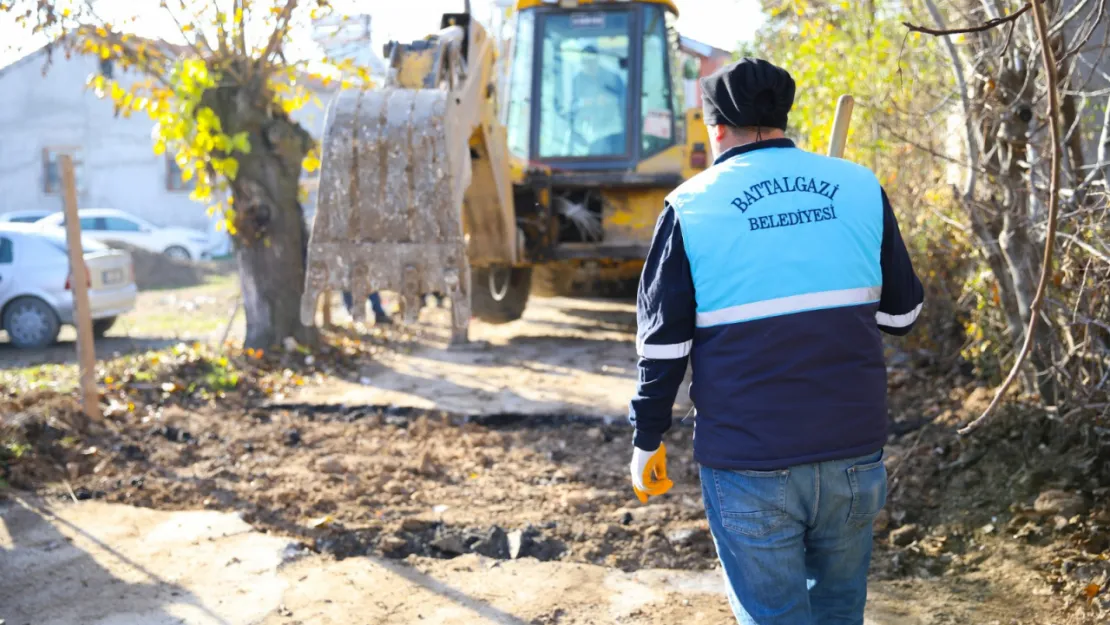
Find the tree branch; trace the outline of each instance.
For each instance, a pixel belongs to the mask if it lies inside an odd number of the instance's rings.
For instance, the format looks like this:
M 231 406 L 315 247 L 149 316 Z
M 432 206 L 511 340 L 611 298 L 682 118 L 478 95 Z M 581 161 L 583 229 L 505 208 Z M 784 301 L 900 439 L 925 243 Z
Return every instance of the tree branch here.
M 243 56 L 249 55 L 249 51 L 246 44 L 246 34 L 245 15 L 248 10 L 247 4 L 245 0 L 236 0 L 234 17 L 238 19 L 237 27 L 238 31 L 237 35 L 238 53 Z
M 975 33 L 987 31 L 1001 25 L 1015 20 L 1026 12 L 1031 8 L 1032 2 L 1025 4 L 1022 8 L 1011 14 L 1006 16 L 992 19 L 980 25 L 969 27 L 953 29 L 946 29 L 942 27 L 938 29 L 933 29 L 926 27 L 915 25 L 909 22 L 902 23 L 910 32 L 918 32 L 935 36 L 944 36 L 956 34 L 960 34 Z M 930 12 L 933 13 L 933 7 L 930 7 Z
M 1108 192 L 1110 192 L 1110 99 L 1108 99 L 1100 135 L 1097 151 L 1097 156 L 1098 162 L 1101 166 L 1102 172 Z
M 279 47 L 284 37 L 293 11 L 297 4 L 297 0 L 288 0 L 279 15 L 273 31 L 265 49 L 259 57 L 261 64 L 267 64 L 271 56 Z
M 964 120 L 965 141 L 967 150 L 967 163 L 968 175 L 962 195 L 964 200 L 969 202 L 973 198 L 979 165 L 978 142 L 973 123 L 972 110 L 968 87 L 963 71 L 963 64 L 957 49 L 947 34 L 942 35 L 950 58 L 952 68 L 959 91 Z M 933 19 L 940 29 L 944 30 L 944 20 L 934 0 L 925 0 L 926 5 Z
M 963 435 L 969 434 L 983 425 L 1000 403 L 1008 388 L 1018 376 L 1025 361 L 1032 349 L 1037 323 L 1049 280 L 1052 264 L 1059 206 L 1060 164 L 1062 157 L 1060 120 L 1060 109 L 1056 61 L 1051 44 L 1048 25 L 1043 5 L 1035 0 L 1032 5 L 1037 34 L 1040 41 L 1045 75 L 1049 109 L 1050 135 L 1052 153 L 1048 205 L 1048 223 L 1042 268 L 1038 286 L 1029 310 L 1029 320 L 1024 342 L 1009 373 L 984 412 L 975 420 L 958 431 Z

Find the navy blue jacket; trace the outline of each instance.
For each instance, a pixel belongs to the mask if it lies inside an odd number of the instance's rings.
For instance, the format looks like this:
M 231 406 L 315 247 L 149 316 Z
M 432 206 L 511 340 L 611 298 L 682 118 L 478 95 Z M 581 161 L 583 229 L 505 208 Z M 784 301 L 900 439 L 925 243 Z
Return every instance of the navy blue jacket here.
M 637 447 L 654 451 L 671 425 L 673 404 L 689 361 L 694 369 L 691 393 L 696 409 L 694 444 L 696 461 L 705 466 L 727 469 L 772 470 L 805 463 L 846 458 L 879 451 L 887 439 L 887 379 L 880 331 L 896 335 L 909 333 L 923 305 L 923 288 L 915 273 L 887 197 L 873 173 L 851 162 L 801 151 L 788 139 L 772 139 L 734 148 L 721 155 L 712 167 L 671 193 L 659 218 L 638 289 L 639 383 L 629 410 Z

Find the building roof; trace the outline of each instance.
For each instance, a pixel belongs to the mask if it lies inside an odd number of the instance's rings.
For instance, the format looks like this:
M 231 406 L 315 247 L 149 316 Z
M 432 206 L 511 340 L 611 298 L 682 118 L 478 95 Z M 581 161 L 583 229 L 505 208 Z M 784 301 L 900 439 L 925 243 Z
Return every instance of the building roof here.
M 51 42 L 29 52 L 23 56 L 7 65 L 0 68 L 0 77 L 10 70 L 14 69 L 28 63 L 36 58 L 52 49 L 56 42 Z
M 680 36 L 680 46 L 684 51 L 706 58 L 710 58 L 718 56 L 732 56 L 731 52 L 693 39 L 685 36 Z
M 555 4 L 555 0 L 516 0 L 516 10 L 520 10 L 544 5 Z M 678 9 L 673 0 L 636 0 L 652 4 L 661 4 L 677 15 Z M 578 4 L 582 5 L 589 4 L 605 4 L 613 2 L 613 0 L 577 0 Z M 628 0 L 619 0 L 623 2 Z
M 23 65 L 45 54 L 48 56 L 57 51 L 65 54 L 68 60 L 69 54 L 63 46 L 66 35 L 62 35 L 19 58 L 6 66 L 0 68 L 0 76 L 11 70 Z M 129 40 L 142 41 L 164 53 L 168 57 L 174 57 L 189 52 L 189 47 L 159 39 L 152 39 L 135 35 L 128 35 Z M 75 53 L 76 57 L 82 55 Z

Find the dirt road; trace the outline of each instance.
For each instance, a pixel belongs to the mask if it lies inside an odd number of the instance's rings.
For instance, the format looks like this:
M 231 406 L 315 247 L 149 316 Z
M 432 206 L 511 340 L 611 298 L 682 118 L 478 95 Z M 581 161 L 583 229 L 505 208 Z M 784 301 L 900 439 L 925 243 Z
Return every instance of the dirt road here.
M 20 497 L 0 504 L 0 564 L 0 619 L 12 624 L 57 625 L 167 625 L 185 623 L 192 625 L 347 625 L 364 623 L 378 625 L 580 625 L 605 623 L 726 625 L 733 622 L 724 599 L 719 572 L 645 569 L 627 573 L 594 565 L 528 559 L 504 561 L 471 554 L 448 560 L 414 557 L 401 561 L 378 557 L 358 557 L 338 561 L 305 552 L 287 538 L 260 533 L 234 514 L 209 511 L 165 512 L 104 503 L 46 505 L 38 499 Z M 942 615 L 969 608 L 964 604 L 938 605 L 935 591 L 925 595 L 894 583 L 873 584 L 867 625 L 905 625 L 987 621 L 945 620 Z M 941 619 L 924 619 L 933 609 L 940 609 Z
M 455 351 L 443 349 L 446 310 L 425 308 L 417 332 L 421 338 L 399 348 L 382 349 L 352 380 L 336 380 L 326 386 L 309 388 L 295 400 L 307 403 L 396 406 L 443 410 L 463 414 L 525 414 L 573 415 L 623 419 L 635 386 L 635 306 L 629 302 L 557 298 L 533 298 L 522 320 L 504 325 L 472 324 L 471 339 L 489 346 Z M 684 386 L 675 410 L 686 413 L 691 405 Z
M 691 455 L 689 423 L 678 425 L 667 437 L 674 491 L 644 507 L 634 500 L 626 476 L 630 431 L 623 418 L 635 382 L 634 313 L 631 303 L 537 298 L 521 321 L 499 327 L 475 323 L 472 336 L 489 347 L 445 351 L 445 310 L 428 310 L 416 329 L 369 329 L 363 339 L 374 347 L 351 369 L 313 377 L 299 392 L 255 405 L 226 402 L 140 406 L 114 414 L 109 428 L 69 453 L 71 486 L 47 487 L 49 507 L 27 498 L 0 506 L 0 617 L 8 623 L 155 624 L 505 623 L 516 624 L 669 623 L 730 624 Z M 960 624 L 1037 625 L 1087 623 L 1052 597 L 1041 573 L 1054 563 L 1053 545 L 1025 546 L 955 527 L 929 528 L 894 548 L 884 531 L 877 547 L 868 617 L 874 625 L 949 625 Z M 890 463 L 914 451 L 917 439 L 894 439 L 887 448 Z M 903 504 L 890 510 L 898 526 L 913 525 Z

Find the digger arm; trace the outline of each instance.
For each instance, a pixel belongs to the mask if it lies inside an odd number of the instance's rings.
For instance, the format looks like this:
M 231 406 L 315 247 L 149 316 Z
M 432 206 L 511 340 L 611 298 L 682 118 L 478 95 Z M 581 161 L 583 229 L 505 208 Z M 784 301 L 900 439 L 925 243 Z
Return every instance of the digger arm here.
M 453 154 L 469 154 L 470 158 L 460 158 L 454 177 L 454 193 L 463 197 L 462 222 L 467 241 L 468 260 L 472 265 L 515 264 L 519 262 L 519 254 L 506 130 L 498 118 L 495 79 L 496 46 L 483 26 L 465 14 L 445 14 L 442 31 L 424 41 L 411 44 L 394 44 L 390 50 L 393 86 L 410 89 L 426 89 L 447 86 L 449 90 L 448 107 L 447 141 Z

